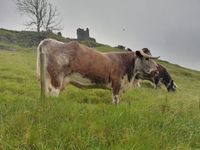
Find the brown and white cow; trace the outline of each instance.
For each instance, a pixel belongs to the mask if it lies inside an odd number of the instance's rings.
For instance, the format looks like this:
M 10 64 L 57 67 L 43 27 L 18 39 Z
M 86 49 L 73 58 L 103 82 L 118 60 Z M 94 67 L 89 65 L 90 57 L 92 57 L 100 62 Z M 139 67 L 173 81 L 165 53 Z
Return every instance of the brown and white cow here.
M 142 74 L 155 75 L 157 72 L 157 66 L 154 60 L 158 58 L 147 54 L 142 50 L 134 52 L 106 53 L 101 53 L 93 49 L 83 45 L 75 41 L 67 43 L 63 43 L 52 39 L 45 39 L 39 44 L 37 52 L 37 75 L 40 80 L 40 53 L 44 53 L 45 57 L 45 61 L 44 65 L 46 85 L 45 86 L 46 91 L 45 92 L 47 96 L 58 96 L 60 91 L 63 90 L 66 84 L 70 83 L 78 87 L 91 87 L 108 88 L 112 89 L 113 103 L 116 104 L 119 102 L 119 94 L 124 90 L 128 82 L 129 87 L 133 81 L 136 74 Z

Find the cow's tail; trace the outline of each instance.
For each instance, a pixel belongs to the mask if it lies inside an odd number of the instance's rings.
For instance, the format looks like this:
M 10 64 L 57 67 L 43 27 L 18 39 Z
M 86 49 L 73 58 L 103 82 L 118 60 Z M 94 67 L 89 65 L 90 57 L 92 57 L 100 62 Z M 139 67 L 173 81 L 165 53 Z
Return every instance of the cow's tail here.
M 41 70 L 45 70 L 46 64 L 46 50 L 43 45 L 43 41 L 41 42 L 40 43 L 37 48 L 37 57 L 36 72 L 36 76 L 38 81 L 42 80 L 41 79 L 41 73 L 40 75 L 41 71 Z M 42 53 L 44 57 L 42 58 L 45 60 L 42 60 L 42 63 L 45 63 L 41 65 L 41 55 Z M 41 68 L 42 65 L 44 68 Z

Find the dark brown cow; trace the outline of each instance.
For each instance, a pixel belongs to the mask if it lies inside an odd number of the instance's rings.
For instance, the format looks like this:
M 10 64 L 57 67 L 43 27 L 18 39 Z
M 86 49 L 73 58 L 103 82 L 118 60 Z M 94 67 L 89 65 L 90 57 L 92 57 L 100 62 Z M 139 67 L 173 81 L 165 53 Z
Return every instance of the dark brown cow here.
M 44 64 L 46 72 L 45 74 L 46 86 L 46 95 L 54 96 L 58 96 L 61 89 L 63 89 L 66 84 L 70 83 L 78 87 L 89 87 L 110 88 L 112 89 L 113 99 L 113 103 L 117 104 L 119 101 L 119 94 L 126 89 L 125 85 L 132 82 L 136 74 L 155 75 L 157 71 L 157 66 L 153 59 L 158 58 L 147 54 L 142 50 L 134 52 L 114 53 L 101 53 L 95 50 L 82 45 L 75 41 L 67 43 L 63 43 L 52 39 L 46 39 L 40 42 L 38 47 L 37 62 L 37 74 L 40 79 L 40 57 L 40 53 L 45 53 L 45 64 Z
M 139 81 L 139 79 L 148 80 L 155 84 L 155 86 L 153 87 L 157 88 L 161 83 L 164 84 L 168 91 L 168 92 L 172 91 L 175 92 L 177 87 L 176 83 L 174 81 L 169 73 L 165 67 L 159 64 L 156 65 L 158 65 L 157 68 L 159 73 L 153 77 L 151 76 L 142 76 L 136 75 L 134 82 L 134 84 L 137 84 L 137 86 L 140 86 Z

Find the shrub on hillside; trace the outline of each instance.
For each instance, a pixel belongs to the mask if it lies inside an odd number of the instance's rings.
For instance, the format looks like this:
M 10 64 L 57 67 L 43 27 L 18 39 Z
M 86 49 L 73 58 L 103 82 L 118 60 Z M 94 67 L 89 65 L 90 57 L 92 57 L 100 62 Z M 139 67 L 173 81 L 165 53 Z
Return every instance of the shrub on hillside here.
M 9 43 L 16 44 L 25 47 L 30 47 L 37 46 L 40 42 L 42 40 L 46 38 L 52 38 L 63 42 L 67 42 L 71 40 L 65 38 L 61 36 L 63 35 L 59 35 L 52 33 L 54 32 L 46 32 L 44 31 L 40 33 L 32 31 L 20 31 L 22 32 L 17 31 L 13 31 L 2 29 L 0 29 L 0 41 L 6 42 Z

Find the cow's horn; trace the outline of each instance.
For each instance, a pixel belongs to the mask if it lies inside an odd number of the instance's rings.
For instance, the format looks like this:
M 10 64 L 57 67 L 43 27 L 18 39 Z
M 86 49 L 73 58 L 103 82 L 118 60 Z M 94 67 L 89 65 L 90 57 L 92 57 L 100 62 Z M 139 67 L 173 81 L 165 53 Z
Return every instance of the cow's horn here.
M 178 88 L 177 84 L 174 82 L 174 85 Z
M 156 59 L 160 58 L 160 56 L 156 57 L 149 55 L 143 52 L 143 50 L 140 50 L 140 53 L 143 57 L 152 59 Z

